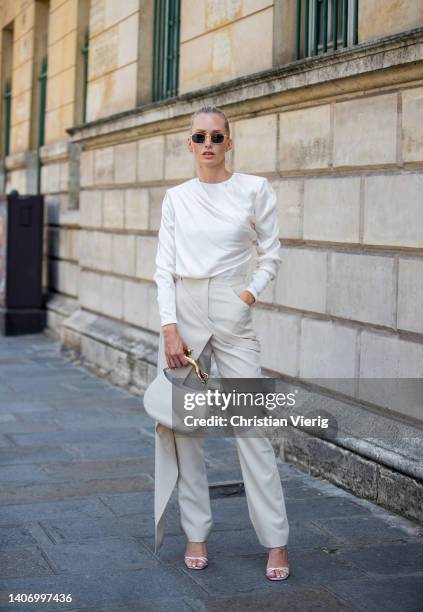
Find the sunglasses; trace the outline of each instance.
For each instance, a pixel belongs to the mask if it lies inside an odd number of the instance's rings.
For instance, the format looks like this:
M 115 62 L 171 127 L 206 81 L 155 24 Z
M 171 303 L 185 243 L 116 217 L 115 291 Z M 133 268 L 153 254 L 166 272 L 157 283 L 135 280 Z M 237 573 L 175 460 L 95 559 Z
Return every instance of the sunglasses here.
M 215 144 L 219 144 L 223 143 L 225 138 L 225 134 L 221 133 L 214 133 L 212 134 L 211 135 L 211 142 Z M 192 141 L 195 143 L 204 143 L 206 139 L 206 134 L 202 133 L 195 133 L 191 135 Z

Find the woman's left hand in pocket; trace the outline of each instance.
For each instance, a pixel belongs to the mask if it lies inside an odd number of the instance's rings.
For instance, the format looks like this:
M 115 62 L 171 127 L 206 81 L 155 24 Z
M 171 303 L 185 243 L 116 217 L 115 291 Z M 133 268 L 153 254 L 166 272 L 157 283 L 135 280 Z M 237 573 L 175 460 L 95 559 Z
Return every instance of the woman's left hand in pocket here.
M 239 297 L 250 306 L 256 301 L 255 298 L 251 292 L 247 290 L 244 290 L 240 295 Z

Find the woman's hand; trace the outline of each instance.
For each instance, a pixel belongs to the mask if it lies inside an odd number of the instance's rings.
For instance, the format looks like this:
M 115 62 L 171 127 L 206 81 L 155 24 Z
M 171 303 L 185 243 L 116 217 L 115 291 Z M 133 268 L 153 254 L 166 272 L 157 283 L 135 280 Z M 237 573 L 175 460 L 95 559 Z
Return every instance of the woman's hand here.
M 164 341 L 164 347 L 167 363 L 170 368 L 184 367 L 189 364 L 184 353 L 184 349 L 188 347 L 179 334 L 176 323 L 173 323 L 162 326 Z
M 249 305 L 251 305 L 256 301 L 255 298 L 251 292 L 247 290 L 244 290 L 240 295 L 239 297 L 245 302 Z

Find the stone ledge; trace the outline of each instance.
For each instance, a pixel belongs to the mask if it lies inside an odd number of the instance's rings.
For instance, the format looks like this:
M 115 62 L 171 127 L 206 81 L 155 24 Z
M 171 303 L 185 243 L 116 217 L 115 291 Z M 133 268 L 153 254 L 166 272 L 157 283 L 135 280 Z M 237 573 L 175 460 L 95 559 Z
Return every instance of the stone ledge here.
M 158 335 L 154 333 L 134 328 L 127 324 L 109 319 L 78 308 L 74 313 L 63 322 L 62 333 L 63 351 L 69 350 L 79 357 L 84 365 L 99 376 L 107 378 L 114 384 L 127 388 L 131 391 L 137 393 L 144 390 L 156 375 L 157 366 Z
M 65 160 L 67 160 L 70 155 L 70 144 L 69 140 L 65 140 L 47 144 L 40 148 L 40 156 L 43 162 Z
M 166 125 L 158 129 L 157 123 L 170 121 L 172 130 L 186 126 L 187 118 L 199 105 L 211 103 L 220 107 L 236 105 L 236 115 L 240 114 L 240 105 L 244 106 L 247 113 L 278 109 L 281 105 L 312 103 L 323 96 L 341 95 L 356 91 L 404 81 L 404 76 L 397 74 L 398 68 L 407 65 L 406 81 L 421 81 L 421 69 L 420 64 L 423 60 L 423 28 L 417 28 L 410 31 L 367 42 L 323 56 L 296 61 L 205 88 L 190 91 L 168 99 L 143 105 L 83 124 L 76 125 L 66 130 L 74 142 L 100 138 L 111 139 L 113 133 L 128 131 L 128 141 L 135 137 L 167 131 Z M 378 73 L 393 67 L 394 72 L 390 82 L 382 73 L 379 85 L 377 79 Z M 304 95 L 304 89 L 314 85 L 324 85 L 324 90 Z M 372 85 L 367 81 L 372 74 Z M 228 118 L 233 118 L 229 109 Z M 122 142 L 122 135 L 117 142 Z M 365 78 L 364 84 L 359 80 Z M 292 97 L 287 99 L 287 93 Z
M 79 307 L 78 303 L 76 299 L 65 296 L 63 294 L 48 292 L 46 298 L 46 308 L 51 311 L 63 317 L 70 317 Z
M 337 396 L 328 389 L 324 391 L 307 388 L 303 381 L 286 382 L 281 378 L 277 390 L 294 393 L 300 388 L 301 392 L 297 397 L 295 408 L 292 408 L 289 414 L 311 417 L 329 418 L 329 429 L 317 428 L 312 437 L 337 446 L 423 482 L 423 458 L 421 450 L 423 446 L 423 428 L 411 420 L 389 412 L 379 407 L 372 408 L 359 400 Z M 398 384 L 396 380 L 380 378 L 370 382 L 381 384 L 383 389 Z M 418 394 L 422 385 L 414 379 L 409 379 L 413 382 L 411 391 Z M 288 431 L 301 431 L 309 436 L 310 428 L 290 427 Z M 325 379 L 314 379 L 315 384 L 320 383 L 320 387 Z M 279 416 L 276 409 L 274 416 Z M 336 379 L 341 383 L 343 379 Z
M 46 299 L 47 319 L 47 326 L 44 332 L 49 338 L 56 340 L 61 340 L 61 335 L 63 323 L 79 306 L 77 300 L 60 294 L 51 293 L 47 293 Z
M 367 499 L 391 511 L 423 524 L 423 484 L 422 480 L 396 470 L 376 461 L 371 460 L 357 453 L 317 437 L 312 436 L 297 428 L 291 427 L 289 432 L 283 440 L 279 440 L 281 447 L 280 455 L 286 461 L 292 463 L 312 476 L 320 476 L 360 497 Z M 385 459 L 381 455 L 380 460 Z
M 13 153 L 9 155 L 5 158 L 5 166 L 8 171 L 23 169 L 31 166 L 35 166 L 37 159 L 37 150 L 31 150 L 33 151 L 28 151 Z

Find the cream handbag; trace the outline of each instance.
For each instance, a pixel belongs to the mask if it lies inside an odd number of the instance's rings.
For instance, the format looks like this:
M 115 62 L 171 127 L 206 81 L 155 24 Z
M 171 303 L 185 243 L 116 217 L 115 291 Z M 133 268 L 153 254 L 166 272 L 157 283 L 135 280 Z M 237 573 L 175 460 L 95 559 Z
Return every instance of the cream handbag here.
M 186 425 L 184 419 L 188 414 L 196 418 L 206 418 L 209 413 L 209 406 L 195 404 L 194 408 L 187 410 L 184 404 L 186 393 L 190 393 L 190 399 L 198 392 L 204 393 L 209 387 L 209 375 L 201 369 L 200 364 L 191 357 L 192 349 L 186 348 L 184 352 L 189 362 L 189 366 L 174 369 L 167 367 L 162 370 L 147 388 L 144 393 L 143 402 L 146 413 L 156 421 L 173 430 L 185 433 L 194 432 L 200 425 Z M 193 367 L 187 376 L 183 376 L 186 367 Z

